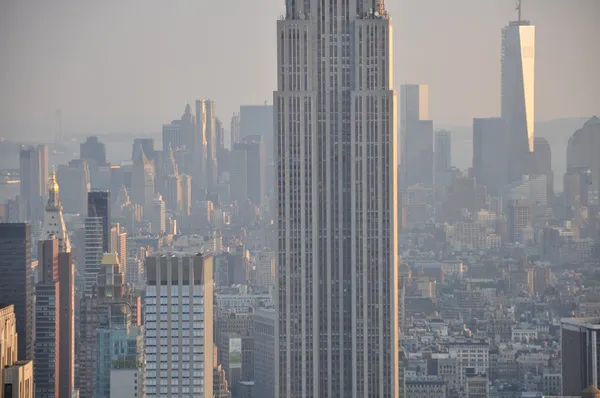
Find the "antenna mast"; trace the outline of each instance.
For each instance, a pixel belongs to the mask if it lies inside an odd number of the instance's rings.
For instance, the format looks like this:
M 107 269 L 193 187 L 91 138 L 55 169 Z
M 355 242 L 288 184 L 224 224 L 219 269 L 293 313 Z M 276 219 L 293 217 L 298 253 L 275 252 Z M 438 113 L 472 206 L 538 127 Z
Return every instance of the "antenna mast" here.
M 518 13 L 518 21 L 520 25 L 521 19 L 521 14 L 522 4 L 522 0 L 517 0 L 516 10 Z

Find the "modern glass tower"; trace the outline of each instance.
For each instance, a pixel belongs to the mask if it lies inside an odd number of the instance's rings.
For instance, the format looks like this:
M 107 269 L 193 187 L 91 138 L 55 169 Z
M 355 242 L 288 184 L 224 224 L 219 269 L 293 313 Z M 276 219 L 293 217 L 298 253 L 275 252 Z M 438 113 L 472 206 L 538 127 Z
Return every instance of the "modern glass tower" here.
M 392 88 L 392 24 L 382 0 L 287 0 L 285 14 L 277 24 L 277 90 L 274 94 L 275 156 L 278 208 L 278 319 L 276 323 L 276 397 L 398 397 L 397 222 L 397 137 L 396 94 Z
M 33 285 L 31 261 L 31 231 L 29 223 L 0 223 L 0 269 L 2 273 L 0 279 L 0 303 L 13 304 L 17 322 L 18 348 L 18 360 L 34 360 L 34 314 Z
M 502 55 L 501 76 L 502 82 L 501 115 L 505 124 L 508 147 L 508 172 L 509 182 L 520 179 L 522 174 L 529 174 L 529 167 L 534 149 L 534 89 L 535 67 L 535 28 L 529 21 L 521 20 L 519 15 L 518 21 L 511 21 L 502 31 Z

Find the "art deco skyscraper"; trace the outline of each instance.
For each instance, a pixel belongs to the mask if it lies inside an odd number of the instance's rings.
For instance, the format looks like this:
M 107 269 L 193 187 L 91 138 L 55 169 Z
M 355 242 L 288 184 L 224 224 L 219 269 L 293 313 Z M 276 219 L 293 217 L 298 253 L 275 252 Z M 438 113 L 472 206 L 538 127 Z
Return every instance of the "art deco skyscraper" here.
M 397 216 L 397 145 L 396 95 L 392 88 L 392 25 L 382 0 L 288 0 L 285 15 L 277 24 L 278 66 L 278 89 L 274 94 L 275 156 L 277 182 L 279 247 L 276 345 L 276 397 L 398 397 Z
M 529 174 L 529 167 L 534 149 L 534 99 L 535 55 L 535 28 L 529 21 L 521 20 L 519 4 L 519 20 L 510 22 L 502 31 L 502 60 L 501 73 L 502 83 L 501 116 L 505 124 L 508 147 L 508 172 L 509 182 L 520 179 L 522 174 Z

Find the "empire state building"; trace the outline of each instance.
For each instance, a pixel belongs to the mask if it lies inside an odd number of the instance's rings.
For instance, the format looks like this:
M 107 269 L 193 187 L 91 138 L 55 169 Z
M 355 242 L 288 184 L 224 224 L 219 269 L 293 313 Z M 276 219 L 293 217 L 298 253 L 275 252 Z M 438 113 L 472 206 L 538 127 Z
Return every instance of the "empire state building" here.
M 277 90 L 274 94 L 275 153 L 277 175 L 278 221 L 278 260 L 276 344 L 276 397 L 398 397 L 397 192 L 397 137 L 396 94 L 392 88 L 392 23 L 382 0 L 287 0 L 285 14 L 277 24 Z

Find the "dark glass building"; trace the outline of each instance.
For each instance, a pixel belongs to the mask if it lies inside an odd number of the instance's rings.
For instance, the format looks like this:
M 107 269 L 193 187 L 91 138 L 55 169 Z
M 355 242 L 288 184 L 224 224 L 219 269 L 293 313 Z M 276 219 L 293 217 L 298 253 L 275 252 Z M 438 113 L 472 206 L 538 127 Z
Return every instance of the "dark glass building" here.
M 110 191 L 93 191 L 88 193 L 88 217 L 98 217 L 102 218 L 103 232 L 103 252 L 106 253 L 111 252 L 110 243 L 111 220 L 110 209 Z
M 35 317 L 35 357 L 34 366 L 35 396 L 41 398 L 56 398 L 60 383 L 58 370 L 60 347 L 59 282 L 59 241 L 55 239 L 43 240 L 38 242 L 38 258 L 39 280 L 36 286 Z
M 562 364 L 563 396 L 580 396 L 583 390 L 590 386 L 598 386 L 600 382 L 600 369 L 598 365 L 600 362 L 600 317 L 588 317 L 586 318 L 565 318 L 561 320 L 562 352 Z
M 0 303 L 8 305 L 13 303 L 17 321 L 18 345 L 18 360 L 33 360 L 33 301 L 31 255 L 31 236 L 29 223 L 0 223 Z
M 80 144 L 80 159 L 88 161 L 88 163 L 94 163 L 98 165 L 106 165 L 107 163 L 106 155 L 105 144 L 99 141 L 98 137 L 92 136 L 88 137 L 86 141 Z

